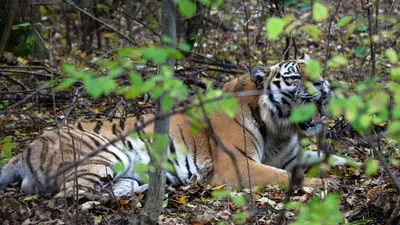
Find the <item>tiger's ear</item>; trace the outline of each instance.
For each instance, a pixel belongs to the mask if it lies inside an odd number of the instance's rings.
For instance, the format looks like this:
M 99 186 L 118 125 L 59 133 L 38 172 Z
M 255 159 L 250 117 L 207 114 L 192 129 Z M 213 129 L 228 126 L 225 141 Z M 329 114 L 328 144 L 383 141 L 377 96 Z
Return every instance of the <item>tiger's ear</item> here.
M 257 89 L 263 89 L 263 84 L 266 77 L 270 74 L 270 70 L 269 68 L 267 69 L 257 66 L 256 66 L 254 67 L 253 67 L 250 73 L 251 79 L 256 85 L 257 87 Z
M 307 61 L 310 59 L 309 55 L 303 52 L 302 54 L 298 59 L 298 60 L 302 60 Z

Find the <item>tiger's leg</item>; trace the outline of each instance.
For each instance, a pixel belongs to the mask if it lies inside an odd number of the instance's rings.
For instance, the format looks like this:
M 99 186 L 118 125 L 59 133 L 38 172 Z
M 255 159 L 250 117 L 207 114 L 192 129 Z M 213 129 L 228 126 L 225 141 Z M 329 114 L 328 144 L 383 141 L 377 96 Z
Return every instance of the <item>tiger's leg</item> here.
M 340 165 L 343 166 L 347 165 L 352 166 L 359 168 L 363 165 L 361 163 L 353 162 L 355 163 L 348 162 L 352 160 L 346 160 L 348 159 L 338 156 L 334 155 L 330 155 L 328 159 L 332 160 L 331 165 L 334 166 Z M 301 162 L 314 162 L 322 159 L 326 156 L 321 151 L 319 155 L 318 152 L 314 151 L 305 151 L 301 160 Z
M 279 184 L 287 186 L 289 185 L 289 175 L 288 171 L 280 169 L 275 167 L 269 166 L 253 161 L 249 159 L 249 165 L 250 179 L 249 179 L 246 161 L 245 157 L 237 157 L 238 164 L 237 166 L 239 170 L 242 181 L 244 187 L 249 187 L 249 180 L 251 180 L 252 186 L 264 186 L 270 184 L 272 185 Z M 235 167 L 233 164 L 231 159 L 227 156 L 223 156 L 217 161 L 221 162 L 215 166 L 212 181 L 213 184 L 219 184 L 226 183 L 230 185 L 237 186 L 239 181 L 238 177 L 235 171 Z M 302 185 L 309 187 L 316 187 L 320 188 L 324 186 L 324 182 L 318 178 L 305 178 Z
M 105 177 L 109 174 L 113 177 L 111 170 L 104 167 L 100 165 L 80 165 L 77 169 L 77 173 L 75 174 L 75 170 L 73 169 L 65 175 L 65 183 L 62 174 L 57 178 L 58 180 L 59 190 L 58 194 L 53 197 L 60 198 L 65 196 L 70 198 L 76 194 L 81 195 L 90 195 L 91 193 L 95 193 L 100 191 L 101 178 Z
M 112 190 L 115 196 L 119 197 L 124 196 L 137 192 L 141 193 L 147 190 L 148 188 L 148 184 L 146 184 L 140 185 L 140 184 L 137 180 L 128 178 L 118 178 L 116 182 L 112 186 Z

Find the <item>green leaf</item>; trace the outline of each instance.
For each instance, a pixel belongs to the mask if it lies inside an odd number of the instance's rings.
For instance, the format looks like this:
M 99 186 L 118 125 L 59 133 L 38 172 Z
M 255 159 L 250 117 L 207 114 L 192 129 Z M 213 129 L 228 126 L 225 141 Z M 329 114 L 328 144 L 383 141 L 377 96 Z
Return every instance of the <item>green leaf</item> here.
M 370 160 L 364 163 L 365 167 L 365 171 L 364 169 L 366 175 L 369 176 L 370 176 L 376 173 L 379 167 L 378 162 L 375 160 Z
M 103 91 L 101 87 L 101 84 L 95 79 L 93 79 L 89 77 L 85 79 L 84 79 L 83 83 L 87 91 L 92 97 L 96 98 L 100 97 Z
M 354 50 L 354 49 L 351 50 L 354 54 L 359 55 L 363 54 L 365 50 L 365 48 L 364 47 L 360 47 Z
M 244 197 L 240 195 L 236 195 L 232 197 L 232 202 L 238 205 L 239 206 L 246 206 L 247 204 L 247 203 Z
M 210 6 L 211 4 L 211 0 L 199 0 L 200 3 L 206 6 Z
M 34 44 L 35 38 L 33 36 L 29 36 L 26 40 L 25 43 L 30 46 L 32 47 Z
M 56 92 L 64 90 L 68 88 L 73 85 L 76 81 L 77 80 L 72 78 L 68 78 L 66 79 L 58 85 L 56 86 L 58 87 L 55 87 L 54 91 L 56 91 Z
M 3 165 L 9 161 L 12 157 L 12 152 L 13 144 L 10 139 L 11 138 L 7 138 L 1 141 L 1 142 L 3 146 L 2 151 L 1 149 L 0 154 L 1 158 L 4 158 L 0 161 L 0 165 Z
M 23 27 L 26 27 L 32 25 L 29 23 L 21 23 L 23 24 L 14 25 L 12 26 L 12 30 L 17 30 Z
M 112 168 L 112 169 L 115 174 L 120 174 L 124 172 L 125 170 L 125 166 L 123 162 L 121 161 L 117 162 Z
M 273 40 L 277 38 L 282 32 L 285 25 L 285 21 L 283 19 L 276 17 L 272 17 L 266 20 L 266 28 L 267 32 L 268 40 Z
M 307 63 L 306 68 L 306 72 L 310 79 L 314 80 L 318 78 L 319 77 L 321 72 L 321 68 L 319 62 L 314 60 L 309 60 Z
M 400 121 L 393 121 L 395 122 L 390 123 L 387 129 L 388 134 L 392 136 L 395 135 L 399 135 L 400 133 Z
M 219 103 L 223 112 L 230 118 L 236 117 L 235 116 L 237 112 L 238 106 L 236 100 L 233 98 L 227 98 L 229 99 L 224 99 L 219 101 Z
M 196 11 L 196 7 L 195 3 L 191 0 L 179 0 L 178 5 L 179 12 L 185 17 L 192 17 Z
M 235 212 L 232 214 L 232 218 L 235 224 L 240 224 L 244 223 L 246 218 L 246 214 L 242 212 Z
M 164 113 L 169 111 L 173 107 L 174 103 L 174 99 L 170 96 L 169 95 L 165 95 L 162 97 L 161 104 L 161 109 Z
M 393 79 L 400 80 L 400 67 L 394 67 L 390 69 L 390 77 Z
M 168 205 L 168 199 L 166 199 L 163 201 L 162 208 L 166 208 Z
M 116 77 L 120 75 L 124 72 L 123 68 L 119 67 L 114 69 L 113 69 L 108 72 L 108 76 L 112 77 Z
M 93 221 L 94 221 L 95 224 L 97 224 L 101 222 L 103 218 L 102 219 L 102 215 L 98 215 L 100 216 L 96 216 Z
M 147 60 L 151 60 L 154 64 L 158 65 L 162 63 L 166 60 L 167 56 L 168 56 L 166 51 L 163 49 L 155 48 L 151 47 L 143 50 L 142 55 L 143 53 L 143 58 Z
M 340 27 L 347 25 L 351 20 L 352 20 L 353 16 L 346 16 L 344 17 L 343 17 L 338 21 L 337 26 Z
M 36 195 L 30 195 L 26 197 L 25 196 L 24 201 L 30 201 L 35 200 L 39 197 Z
M 395 51 L 392 49 L 387 49 L 385 52 L 385 54 L 388 58 L 391 63 L 393 64 L 398 63 L 398 57 L 396 51 Z
M 400 118 L 400 104 L 397 103 L 392 110 L 392 115 L 394 119 L 396 119 Z
M 74 66 L 70 64 L 63 64 L 62 67 L 65 72 L 65 73 L 73 75 L 77 72 L 75 66 Z
M 308 104 L 292 109 L 289 120 L 292 123 L 298 123 L 307 121 L 311 119 L 315 112 L 315 106 L 312 104 Z
M 318 22 L 320 22 L 326 20 L 328 17 L 328 8 L 326 6 L 319 2 L 315 2 L 313 6 L 313 19 Z
M 134 164 L 134 170 L 139 176 L 140 180 L 141 180 L 146 183 L 150 180 L 149 179 L 147 173 L 149 169 L 149 165 L 148 164 L 144 164 L 144 163 L 139 162 Z
M 225 189 L 220 189 L 222 190 L 215 190 L 212 192 L 212 196 L 215 198 L 222 198 L 226 197 L 230 195 L 230 191 Z
M 327 62 L 327 65 L 330 67 L 337 67 L 347 65 L 348 61 L 346 57 L 342 55 L 337 55 L 332 58 L 332 59 Z
M 288 202 L 286 205 L 287 208 L 289 209 L 296 210 L 300 208 L 301 204 L 302 203 L 296 202 Z
M 313 25 L 306 25 L 301 28 L 301 29 L 306 31 L 313 39 L 314 41 L 318 41 L 320 36 L 322 35 L 322 31 L 317 27 Z
M 187 52 L 191 51 L 191 47 L 188 43 L 184 42 L 180 42 L 179 45 L 179 49 L 183 50 L 181 51 Z

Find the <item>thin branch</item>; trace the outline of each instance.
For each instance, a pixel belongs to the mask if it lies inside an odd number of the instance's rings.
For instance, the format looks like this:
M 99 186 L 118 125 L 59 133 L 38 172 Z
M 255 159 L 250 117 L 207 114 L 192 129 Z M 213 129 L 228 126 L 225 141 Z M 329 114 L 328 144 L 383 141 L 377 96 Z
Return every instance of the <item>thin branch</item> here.
M 226 148 L 219 138 L 215 133 L 212 126 L 207 114 L 206 110 L 204 109 L 204 105 L 203 103 L 200 107 L 205 118 L 205 120 L 207 124 L 207 130 L 209 134 L 210 134 L 214 142 L 217 144 L 218 148 L 219 148 L 231 158 L 232 163 L 234 166 L 235 172 L 238 179 L 238 187 L 241 189 L 243 189 L 243 184 L 241 174 L 239 169 L 237 165 L 238 165 L 236 156 L 235 155 L 230 149 Z M 200 98 L 200 103 L 202 103 L 202 101 Z M 250 181 L 250 177 L 249 175 L 249 179 Z
M 65 0 L 66 3 L 70 5 L 76 9 L 89 17 L 105 26 L 107 28 L 114 32 L 131 43 L 132 44 L 136 46 L 138 46 L 138 44 L 133 40 L 125 35 L 119 31 L 115 29 L 103 21 L 95 17 L 89 13 L 77 6 L 73 3 L 67 0 Z
M 108 121 L 112 121 L 112 119 L 113 119 L 116 112 L 121 105 L 125 102 L 122 96 L 121 99 L 116 105 L 114 108 L 109 114 L 105 120 L 105 121 L 110 120 Z
M 49 79 L 51 79 L 51 75 L 37 72 L 34 72 L 22 70 L 5 69 L 0 69 L 0 74 L 1 72 L 12 73 L 18 73 L 32 75 L 43 77 Z
M 331 32 L 332 24 L 337 13 L 341 2 L 341 0 L 339 0 L 336 7 L 334 14 L 331 16 L 328 28 L 328 33 L 327 37 L 326 50 L 325 58 L 322 71 L 322 77 L 324 78 L 325 76 L 327 63 L 329 55 L 329 50 L 330 52 L 329 45 L 330 47 Z
M 7 74 L 3 73 L 0 70 L 0 74 L 6 78 L 7 79 L 17 84 L 22 88 L 26 90 L 30 90 L 24 83 L 17 79 Z
M 384 169 L 387 173 L 389 177 L 392 181 L 394 186 L 398 193 L 400 193 L 400 183 L 396 176 L 394 175 L 389 166 L 389 165 L 386 160 L 382 154 L 380 150 L 377 150 L 381 147 L 378 144 L 378 148 L 376 147 L 375 143 L 373 143 L 372 138 L 373 137 L 367 136 L 365 134 L 363 135 L 362 136 L 365 141 L 366 141 L 373 151 L 376 157 L 377 157 Z M 378 142 L 380 142 L 380 139 L 378 139 Z
M 369 25 L 368 24 L 368 29 L 370 44 L 371 62 L 371 70 L 370 75 L 371 77 L 376 75 L 375 54 L 375 49 L 372 34 L 372 28 L 373 30 L 372 23 L 372 18 L 371 7 L 368 7 L 367 12 L 368 17 L 368 21 Z M 370 3 L 368 0 L 366 4 Z

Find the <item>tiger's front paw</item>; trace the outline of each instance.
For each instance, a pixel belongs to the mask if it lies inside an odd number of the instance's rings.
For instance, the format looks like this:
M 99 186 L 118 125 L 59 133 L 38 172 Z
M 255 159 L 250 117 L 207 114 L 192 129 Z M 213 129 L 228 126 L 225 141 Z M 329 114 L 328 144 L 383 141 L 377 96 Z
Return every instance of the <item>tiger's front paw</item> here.
M 330 178 L 323 179 L 315 178 L 306 178 L 304 181 L 303 185 L 304 187 L 315 188 L 326 189 L 330 191 L 331 190 L 336 190 L 340 187 L 340 183 L 339 179 L 335 179 L 334 177 L 330 177 Z
M 305 178 L 303 184 L 304 187 L 315 188 L 322 188 L 326 186 L 326 182 L 324 180 L 317 178 Z

